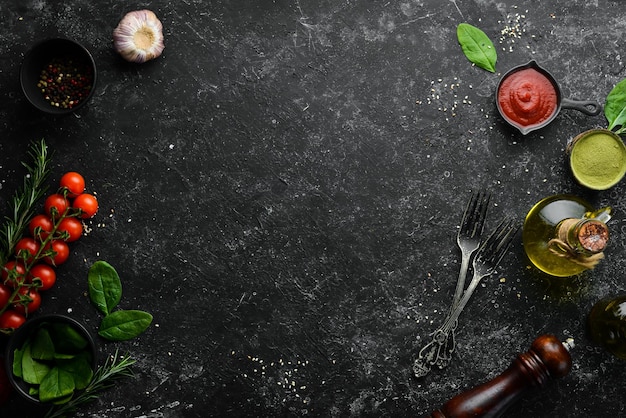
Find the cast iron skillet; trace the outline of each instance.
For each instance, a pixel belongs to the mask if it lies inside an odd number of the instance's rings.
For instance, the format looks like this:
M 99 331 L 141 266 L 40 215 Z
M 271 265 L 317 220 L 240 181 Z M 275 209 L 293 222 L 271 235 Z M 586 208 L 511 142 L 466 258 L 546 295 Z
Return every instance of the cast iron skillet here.
M 505 121 L 520 131 L 524 135 L 530 132 L 541 128 L 549 124 L 559 113 L 561 109 L 573 109 L 590 116 L 595 116 L 599 114 L 602 109 L 599 103 L 595 101 L 582 101 L 564 98 L 562 96 L 561 90 L 559 85 L 551 74 L 546 70 L 541 67 L 533 60 L 526 64 L 519 66 L 513 68 L 503 75 L 498 84 L 495 95 L 496 105 L 500 114 Z M 544 75 L 552 84 L 556 90 L 557 98 L 557 106 L 555 112 L 546 120 L 538 124 L 527 126 L 522 125 L 518 123 L 506 116 L 500 104 L 498 99 L 500 87 L 505 79 L 514 73 L 528 68 L 532 68 Z

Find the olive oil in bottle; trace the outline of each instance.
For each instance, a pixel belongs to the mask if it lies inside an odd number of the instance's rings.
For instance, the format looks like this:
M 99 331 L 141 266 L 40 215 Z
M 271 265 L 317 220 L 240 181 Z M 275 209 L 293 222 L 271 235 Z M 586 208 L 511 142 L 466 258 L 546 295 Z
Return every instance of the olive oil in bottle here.
M 601 300 L 594 305 L 588 317 L 588 323 L 591 335 L 594 341 L 602 346 L 612 354 L 622 359 L 626 359 L 626 295 L 622 295 L 617 297 L 610 297 Z
M 605 224 L 611 217 L 611 208 L 607 207 L 596 211 L 584 200 L 572 195 L 556 195 L 545 198 L 533 206 L 527 215 L 523 226 L 522 239 L 525 251 L 532 264 L 543 272 L 553 276 L 562 277 L 574 276 L 594 267 L 603 256 L 603 251 L 608 241 L 608 229 Z

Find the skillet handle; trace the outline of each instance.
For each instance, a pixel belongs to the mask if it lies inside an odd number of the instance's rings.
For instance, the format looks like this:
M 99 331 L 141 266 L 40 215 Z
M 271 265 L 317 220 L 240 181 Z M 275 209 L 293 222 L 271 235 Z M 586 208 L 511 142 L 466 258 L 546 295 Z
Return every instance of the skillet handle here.
M 601 106 L 598 102 L 594 101 L 582 101 L 563 98 L 561 101 L 561 108 L 569 109 L 573 109 L 581 112 L 587 115 L 591 116 L 595 116 L 599 114 L 602 110 Z

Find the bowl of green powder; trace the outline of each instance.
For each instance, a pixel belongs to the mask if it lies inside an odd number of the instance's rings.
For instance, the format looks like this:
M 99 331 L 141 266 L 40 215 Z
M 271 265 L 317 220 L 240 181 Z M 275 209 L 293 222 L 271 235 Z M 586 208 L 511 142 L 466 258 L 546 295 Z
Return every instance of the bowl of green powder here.
M 582 133 L 575 137 L 567 146 L 571 171 L 577 182 L 583 186 L 593 190 L 606 190 L 616 185 L 626 175 L 626 147 L 620 136 L 609 130 L 603 129 L 594 129 Z

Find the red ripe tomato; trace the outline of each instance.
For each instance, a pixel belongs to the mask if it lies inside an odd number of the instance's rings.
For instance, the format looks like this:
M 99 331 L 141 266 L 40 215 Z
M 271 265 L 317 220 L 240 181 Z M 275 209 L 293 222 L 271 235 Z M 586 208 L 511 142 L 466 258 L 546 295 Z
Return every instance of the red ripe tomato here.
M 15 247 L 15 254 L 18 259 L 24 260 L 27 265 L 33 263 L 40 249 L 40 245 L 34 238 L 28 237 L 24 237 L 18 241 Z
M 52 220 L 46 215 L 42 214 L 38 214 L 31 219 L 28 226 L 30 233 L 34 238 L 38 238 L 42 241 L 46 239 L 50 234 L 54 227 Z
M 63 263 L 68 259 L 69 255 L 69 248 L 66 242 L 62 240 L 53 240 L 46 245 L 43 250 L 43 253 L 52 253 L 43 257 L 43 261 L 47 264 L 57 266 Z
M 25 304 L 19 301 L 18 296 L 14 300 L 18 300 L 13 303 L 13 308 L 16 312 L 25 316 L 36 311 L 40 307 L 41 303 L 41 297 L 39 293 L 35 288 L 31 287 L 22 287 L 18 292 L 21 296 L 26 296 L 31 300 Z
M 24 265 L 18 261 L 10 260 L 12 261 L 7 262 L 2 269 L 1 275 L 4 284 L 16 287 L 18 284 L 18 280 L 23 282 L 24 278 L 21 276 L 24 276 L 26 272 Z
M 53 287 L 56 281 L 56 273 L 54 269 L 50 266 L 46 264 L 36 264 L 31 268 L 29 272 L 29 276 L 30 282 L 36 283 L 35 282 L 39 281 L 41 285 L 38 288 L 39 291 L 44 291 L 49 289 Z
M 78 240 L 81 236 L 83 232 L 83 226 L 82 222 L 78 219 L 74 217 L 64 217 L 60 222 L 56 230 L 62 234 L 61 236 L 65 236 L 64 240 L 68 242 L 72 242 Z
M 98 209 L 98 203 L 96 197 L 90 194 L 84 193 L 77 196 L 74 200 L 72 206 L 80 211 L 80 217 L 84 219 L 93 217 L 96 213 Z
M 25 316 L 11 309 L 7 309 L 5 312 L 0 315 L 0 329 L 16 329 L 20 327 L 25 321 Z
M 10 299 L 13 292 L 13 288 L 12 290 L 9 286 L 2 284 L 0 284 L 0 309 L 8 304 Z
M 76 172 L 67 172 L 61 177 L 60 182 L 60 188 L 66 191 L 68 197 L 72 198 L 78 195 L 83 193 L 85 189 L 85 181 L 82 175 Z
M 45 211 L 49 216 L 53 218 L 57 218 L 65 213 L 69 206 L 68 200 L 61 194 L 55 193 L 47 197 L 44 203 L 44 207 Z

